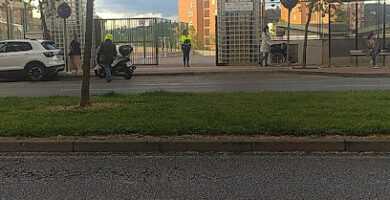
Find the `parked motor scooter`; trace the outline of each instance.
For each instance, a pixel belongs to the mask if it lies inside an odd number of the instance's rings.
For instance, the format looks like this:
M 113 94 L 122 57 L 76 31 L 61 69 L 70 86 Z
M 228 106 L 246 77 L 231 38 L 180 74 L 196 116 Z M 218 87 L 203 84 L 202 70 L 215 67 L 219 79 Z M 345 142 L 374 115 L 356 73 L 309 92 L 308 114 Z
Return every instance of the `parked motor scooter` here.
M 133 47 L 130 45 L 123 45 L 119 47 L 119 51 L 120 55 L 117 56 L 110 67 L 111 72 L 112 76 L 122 76 L 127 79 L 131 79 L 133 75 L 136 68 L 132 63 L 130 56 L 133 51 Z M 101 78 L 105 78 L 106 74 L 103 66 L 99 64 L 97 64 L 97 65 L 94 69 L 95 75 Z

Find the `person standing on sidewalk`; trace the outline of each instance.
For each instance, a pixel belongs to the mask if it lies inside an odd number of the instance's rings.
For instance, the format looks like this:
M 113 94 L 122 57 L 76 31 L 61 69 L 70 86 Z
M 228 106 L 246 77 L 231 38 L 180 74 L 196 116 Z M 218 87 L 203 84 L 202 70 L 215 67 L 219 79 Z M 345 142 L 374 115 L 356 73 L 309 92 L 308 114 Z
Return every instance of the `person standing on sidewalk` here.
M 377 68 L 376 62 L 376 58 L 378 51 L 377 46 L 378 48 L 378 44 L 375 38 L 374 39 L 374 34 L 373 32 L 368 36 L 367 41 L 367 46 L 369 51 L 370 59 L 371 59 L 370 62 L 374 68 Z
M 181 46 L 183 53 L 184 68 L 185 67 L 190 67 L 189 63 L 191 47 L 192 47 L 191 41 L 192 39 L 188 32 L 188 30 L 184 30 L 183 33 L 183 35 L 181 37 Z
M 103 65 L 106 75 L 106 80 L 107 82 L 111 82 L 112 81 L 111 70 L 110 68 L 114 60 L 118 53 L 117 52 L 116 46 L 113 43 L 113 37 L 111 34 L 107 34 L 104 39 L 106 40 L 100 45 L 97 56 L 98 56 L 98 61 L 100 65 Z
M 73 71 L 74 70 L 76 74 L 78 74 L 82 71 L 81 68 L 81 54 L 80 41 L 79 43 L 77 34 L 73 34 L 73 39 L 70 45 L 70 51 L 69 55 L 70 57 L 70 61 L 69 66 L 71 71 Z
M 262 68 L 263 66 L 263 61 L 265 61 L 265 65 L 266 67 L 270 65 L 268 65 L 268 60 L 269 54 L 271 50 L 271 40 L 270 38 L 269 27 L 267 26 L 266 25 L 262 33 L 262 39 L 260 51 L 264 54 L 260 57 L 259 63 Z

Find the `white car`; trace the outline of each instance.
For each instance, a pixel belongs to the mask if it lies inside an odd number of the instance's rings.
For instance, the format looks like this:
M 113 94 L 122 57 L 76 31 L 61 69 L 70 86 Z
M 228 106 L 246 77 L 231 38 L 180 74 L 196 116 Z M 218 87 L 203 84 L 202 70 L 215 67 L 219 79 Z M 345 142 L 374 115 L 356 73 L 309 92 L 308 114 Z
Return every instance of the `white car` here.
M 30 40 L 27 39 L 23 40 L 12 40 L 0 41 L 0 74 L 15 74 L 15 73 L 24 75 L 28 79 L 33 81 L 37 81 L 44 80 L 50 77 L 55 75 L 59 72 L 64 70 L 65 65 L 63 57 L 60 50 L 56 48 L 53 42 L 42 40 Z

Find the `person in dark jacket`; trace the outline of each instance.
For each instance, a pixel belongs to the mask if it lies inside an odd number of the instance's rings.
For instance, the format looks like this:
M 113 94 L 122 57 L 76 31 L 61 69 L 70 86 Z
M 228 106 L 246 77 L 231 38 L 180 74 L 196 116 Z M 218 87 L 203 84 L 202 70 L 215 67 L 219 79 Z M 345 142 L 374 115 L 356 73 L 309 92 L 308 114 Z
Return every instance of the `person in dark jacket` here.
M 81 53 L 80 42 L 79 42 L 77 34 L 73 34 L 73 39 L 70 45 L 70 54 L 69 52 L 70 60 L 69 65 L 71 72 L 73 69 L 76 73 L 77 74 L 82 71 L 81 68 Z
M 113 43 L 113 37 L 111 34 L 107 34 L 105 37 L 105 41 L 101 44 L 98 53 L 98 61 L 104 68 L 106 75 L 106 81 L 111 83 L 112 79 L 110 68 L 114 60 L 117 55 L 117 51 L 116 47 Z

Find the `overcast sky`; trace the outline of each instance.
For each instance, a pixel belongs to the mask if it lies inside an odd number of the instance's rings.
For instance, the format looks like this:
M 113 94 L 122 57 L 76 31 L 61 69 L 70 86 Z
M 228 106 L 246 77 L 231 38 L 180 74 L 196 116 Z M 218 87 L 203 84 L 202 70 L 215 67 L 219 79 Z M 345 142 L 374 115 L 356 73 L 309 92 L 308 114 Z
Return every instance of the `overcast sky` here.
M 134 17 L 159 17 L 172 19 L 177 21 L 178 10 L 178 6 L 177 4 L 178 0 L 95 0 L 96 10 L 96 14 L 103 18 L 111 18 Z

